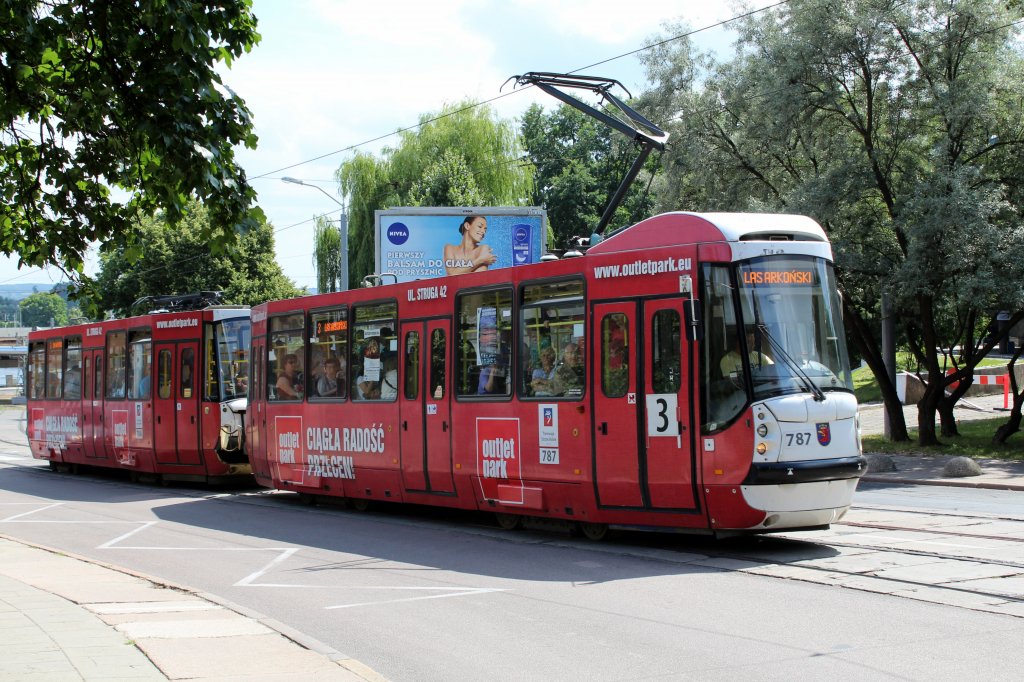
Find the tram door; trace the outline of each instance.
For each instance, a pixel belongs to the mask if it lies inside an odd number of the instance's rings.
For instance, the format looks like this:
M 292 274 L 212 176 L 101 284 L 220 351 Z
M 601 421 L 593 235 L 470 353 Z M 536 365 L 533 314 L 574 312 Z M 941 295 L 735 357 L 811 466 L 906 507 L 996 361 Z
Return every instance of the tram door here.
M 157 462 L 164 464 L 200 464 L 198 444 L 198 401 L 194 391 L 193 371 L 195 367 L 196 343 L 175 344 L 171 343 L 155 345 L 156 385 L 153 399 L 155 424 L 154 429 L 154 438 Z
M 198 464 L 202 463 L 199 445 L 200 441 L 199 408 L 200 398 L 199 394 L 201 382 L 198 373 L 200 366 L 197 342 L 185 342 L 177 345 L 177 387 L 172 393 L 175 397 L 175 417 L 178 463 L 183 464 Z
M 451 325 L 448 319 L 402 323 L 402 341 L 403 365 L 399 392 L 400 412 L 400 439 L 403 481 L 407 490 L 450 494 L 454 492 L 452 472 L 450 388 L 446 363 L 447 359 Z
M 695 508 L 695 464 L 691 445 L 688 368 L 689 346 L 683 334 L 682 298 L 670 298 L 594 305 L 592 351 L 595 416 L 595 472 L 600 505 L 667 510 L 691 510 Z
M 103 384 L 102 379 L 103 355 L 102 351 L 84 351 L 82 362 L 82 396 L 83 418 L 83 446 L 85 457 L 90 458 L 105 458 L 106 454 L 103 444 Z
M 175 368 L 175 344 L 155 344 L 154 351 L 156 362 L 156 378 L 154 400 L 154 438 L 156 458 L 159 463 L 177 464 L 176 405 L 173 379 L 176 375 Z
M 94 350 L 87 350 L 82 352 L 82 449 L 86 457 L 94 459 L 102 457 L 106 454 L 103 448 L 103 410 L 100 395 L 94 388 L 96 380 L 101 379 L 93 373 L 93 367 L 102 365 L 102 353 Z
M 250 462 L 255 474 L 269 478 L 271 474 L 266 451 L 266 410 L 267 380 L 263 379 L 266 371 L 265 343 L 262 337 L 253 339 L 249 368 L 249 394 L 248 411 L 245 418 L 246 428 L 246 444 Z

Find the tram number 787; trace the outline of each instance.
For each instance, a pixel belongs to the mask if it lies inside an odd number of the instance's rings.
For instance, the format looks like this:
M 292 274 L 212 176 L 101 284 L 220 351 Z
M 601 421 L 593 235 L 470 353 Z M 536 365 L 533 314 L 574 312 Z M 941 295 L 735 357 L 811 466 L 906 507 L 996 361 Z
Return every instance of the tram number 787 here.
M 799 446 L 811 444 L 812 434 L 809 432 L 797 432 L 795 433 L 789 433 L 785 434 L 786 438 L 786 445 L 789 446 L 797 445 Z

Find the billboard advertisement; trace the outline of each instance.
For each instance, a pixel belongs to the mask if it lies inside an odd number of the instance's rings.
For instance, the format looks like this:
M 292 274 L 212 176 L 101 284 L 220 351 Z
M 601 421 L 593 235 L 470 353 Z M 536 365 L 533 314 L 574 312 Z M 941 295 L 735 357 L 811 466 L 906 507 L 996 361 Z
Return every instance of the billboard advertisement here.
M 533 207 L 516 208 L 502 207 L 434 207 L 428 208 L 401 208 L 375 211 L 376 273 L 391 273 L 401 282 L 507 267 L 538 262 L 544 253 L 547 226 L 545 210 Z

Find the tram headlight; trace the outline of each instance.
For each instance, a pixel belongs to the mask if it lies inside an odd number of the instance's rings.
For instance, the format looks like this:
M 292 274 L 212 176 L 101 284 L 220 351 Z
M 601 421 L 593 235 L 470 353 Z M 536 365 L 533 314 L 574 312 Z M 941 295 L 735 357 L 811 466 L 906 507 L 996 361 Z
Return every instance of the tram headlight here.
M 768 427 L 764 424 L 760 424 L 757 428 L 757 434 L 761 437 L 767 436 L 768 432 Z
M 767 444 L 763 442 L 759 442 L 756 447 L 757 454 L 763 455 L 767 452 Z

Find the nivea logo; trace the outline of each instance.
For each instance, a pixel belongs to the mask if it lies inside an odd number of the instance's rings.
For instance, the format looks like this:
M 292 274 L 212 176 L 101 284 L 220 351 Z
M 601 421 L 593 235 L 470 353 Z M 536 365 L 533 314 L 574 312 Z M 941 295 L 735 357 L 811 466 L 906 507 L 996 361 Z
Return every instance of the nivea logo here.
M 387 232 L 387 237 L 390 242 L 395 245 L 402 245 L 409 239 L 409 231 L 406 225 L 400 222 L 395 222 L 388 227 Z
M 516 243 L 525 243 L 530 241 L 530 225 L 518 224 L 513 226 L 514 239 Z

